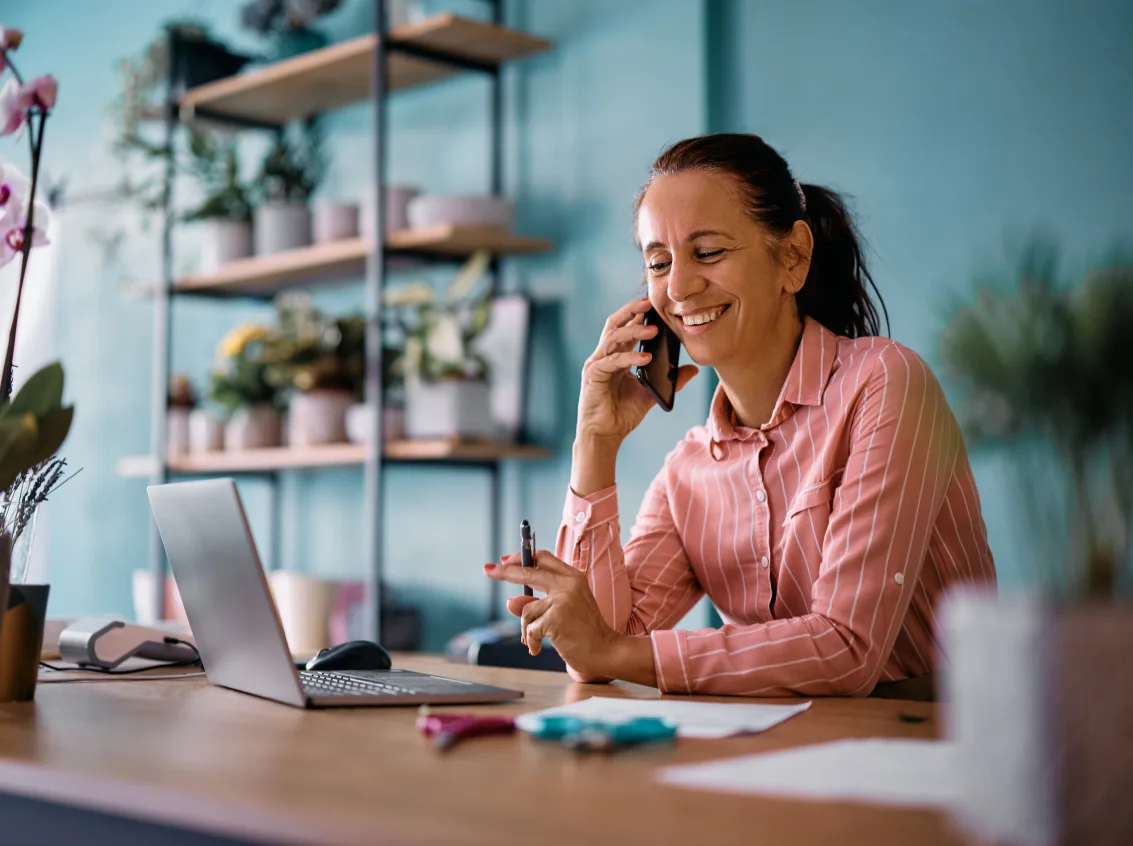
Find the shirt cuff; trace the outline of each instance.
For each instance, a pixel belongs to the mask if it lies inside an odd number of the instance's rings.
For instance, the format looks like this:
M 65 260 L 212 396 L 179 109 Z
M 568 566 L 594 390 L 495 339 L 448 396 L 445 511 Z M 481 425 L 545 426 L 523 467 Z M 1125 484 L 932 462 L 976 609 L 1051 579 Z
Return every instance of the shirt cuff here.
M 573 528 L 577 535 L 616 519 L 618 515 L 617 500 L 617 486 L 614 485 L 584 497 L 575 494 L 573 490 L 568 488 L 568 493 L 564 507 L 563 522 Z
M 689 678 L 688 668 L 684 657 L 687 653 L 687 632 L 680 630 L 656 630 L 651 633 L 655 668 L 658 689 L 665 694 L 688 694 L 693 693 Z

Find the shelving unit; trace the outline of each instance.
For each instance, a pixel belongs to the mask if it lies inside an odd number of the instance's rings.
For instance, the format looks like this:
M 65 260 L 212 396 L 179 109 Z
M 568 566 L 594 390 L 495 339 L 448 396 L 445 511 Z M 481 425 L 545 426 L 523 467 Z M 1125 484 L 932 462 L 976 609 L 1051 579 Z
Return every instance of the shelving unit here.
M 381 404 L 381 290 L 390 260 L 454 261 L 483 248 L 494 254 L 491 269 L 497 291 L 500 256 L 552 250 L 551 243 L 491 227 L 445 226 L 390 232 L 380 246 L 362 237 L 234 262 L 211 273 L 175 279 L 172 269 L 173 171 L 169 161 L 164 181 L 163 278 L 154 292 L 154 360 L 151 419 L 152 455 L 121 459 L 117 469 L 122 476 L 147 476 L 151 484 L 164 484 L 172 475 L 253 474 L 267 478 L 272 484 L 272 512 L 278 522 L 280 472 L 338 466 L 363 466 L 365 473 L 366 548 L 370 566 L 366 604 L 367 630 L 381 640 L 383 467 L 391 462 L 480 467 L 489 473 L 492 556 L 500 555 L 500 465 L 502 461 L 543 459 L 549 452 L 536 446 L 456 441 L 384 441 L 380 414 L 374 414 L 369 443 L 384 444 L 382 451 L 351 443 L 304 448 L 282 448 L 174 456 L 166 455 L 166 393 L 170 372 L 171 305 L 177 297 L 269 297 L 295 286 L 342 284 L 365 272 L 367 339 L 366 396 L 375 408 Z M 369 100 L 374 108 L 376 200 L 372 231 L 383 232 L 387 138 L 386 99 L 390 93 L 431 83 L 465 71 L 487 75 L 491 82 L 491 194 L 502 194 L 502 87 L 499 72 L 501 63 L 551 48 L 546 40 L 502 27 L 502 0 L 482 0 L 491 12 L 492 23 L 441 14 L 420 23 L 387 30 L 384 0 L 375 0 L 376 32 L 314 51 L 257 70 L 193 88 L 175 100 L 176 79 L 170 76 L 164 117 L 167 146 L 181 124 L 278 130 L 289 122 Z M 151 523 L 151 564 L 154 608 L 164 607 L 165 557 L 160 537 Z M 498 606 L 498 585 L 492 583 L 491 617 Z M 177 56 L 177 36 L 171 33 L 170 55 Z

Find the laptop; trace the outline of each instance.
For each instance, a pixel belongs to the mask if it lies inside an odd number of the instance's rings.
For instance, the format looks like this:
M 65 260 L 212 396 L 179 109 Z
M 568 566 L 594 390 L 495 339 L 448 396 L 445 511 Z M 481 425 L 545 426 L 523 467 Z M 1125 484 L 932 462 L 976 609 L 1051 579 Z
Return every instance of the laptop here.
M 332 672 L 299 670 L 291 655 L 235 482 L 229 478 L 148 486 L 150 503 L 207 676 L 213 684 L 301 708 L 324 707 L 494 703 L 522 698 L 524 693 L 400 669 Z

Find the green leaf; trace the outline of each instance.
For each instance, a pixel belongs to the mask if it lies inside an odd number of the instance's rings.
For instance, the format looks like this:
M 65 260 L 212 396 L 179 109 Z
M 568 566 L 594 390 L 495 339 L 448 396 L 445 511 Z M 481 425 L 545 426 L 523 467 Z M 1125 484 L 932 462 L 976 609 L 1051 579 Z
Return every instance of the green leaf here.
M 21 416 L 29 412 L 39 419 L 61 406 L 64 382 L 64 372 L 61 364 L 55 363 L 45 367 L 33 375 L 23 386 L 8 406 L 0 410 L 0 417 Z
M 24 466 L 23 457 L 35 442 L 38 430 L 33 417 L 23 418 L 9 418 L 0 420 L 0 490 L 7 490 L 22 471 L 33 465 Z

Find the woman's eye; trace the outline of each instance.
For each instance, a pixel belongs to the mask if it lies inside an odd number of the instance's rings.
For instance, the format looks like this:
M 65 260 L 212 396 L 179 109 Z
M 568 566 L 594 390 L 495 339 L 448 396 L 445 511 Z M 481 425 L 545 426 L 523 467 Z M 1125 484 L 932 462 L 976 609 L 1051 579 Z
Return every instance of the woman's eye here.
M 721 256 L 725 251 L 721 248 L 716 250 L 706 251 L 696 253 L 698 260 L 707 260 Z
M 672 262 L 654 262 L 647 265 L 648 268 L 651 272 L 656 273 L 662 271 L 668 267 Z

